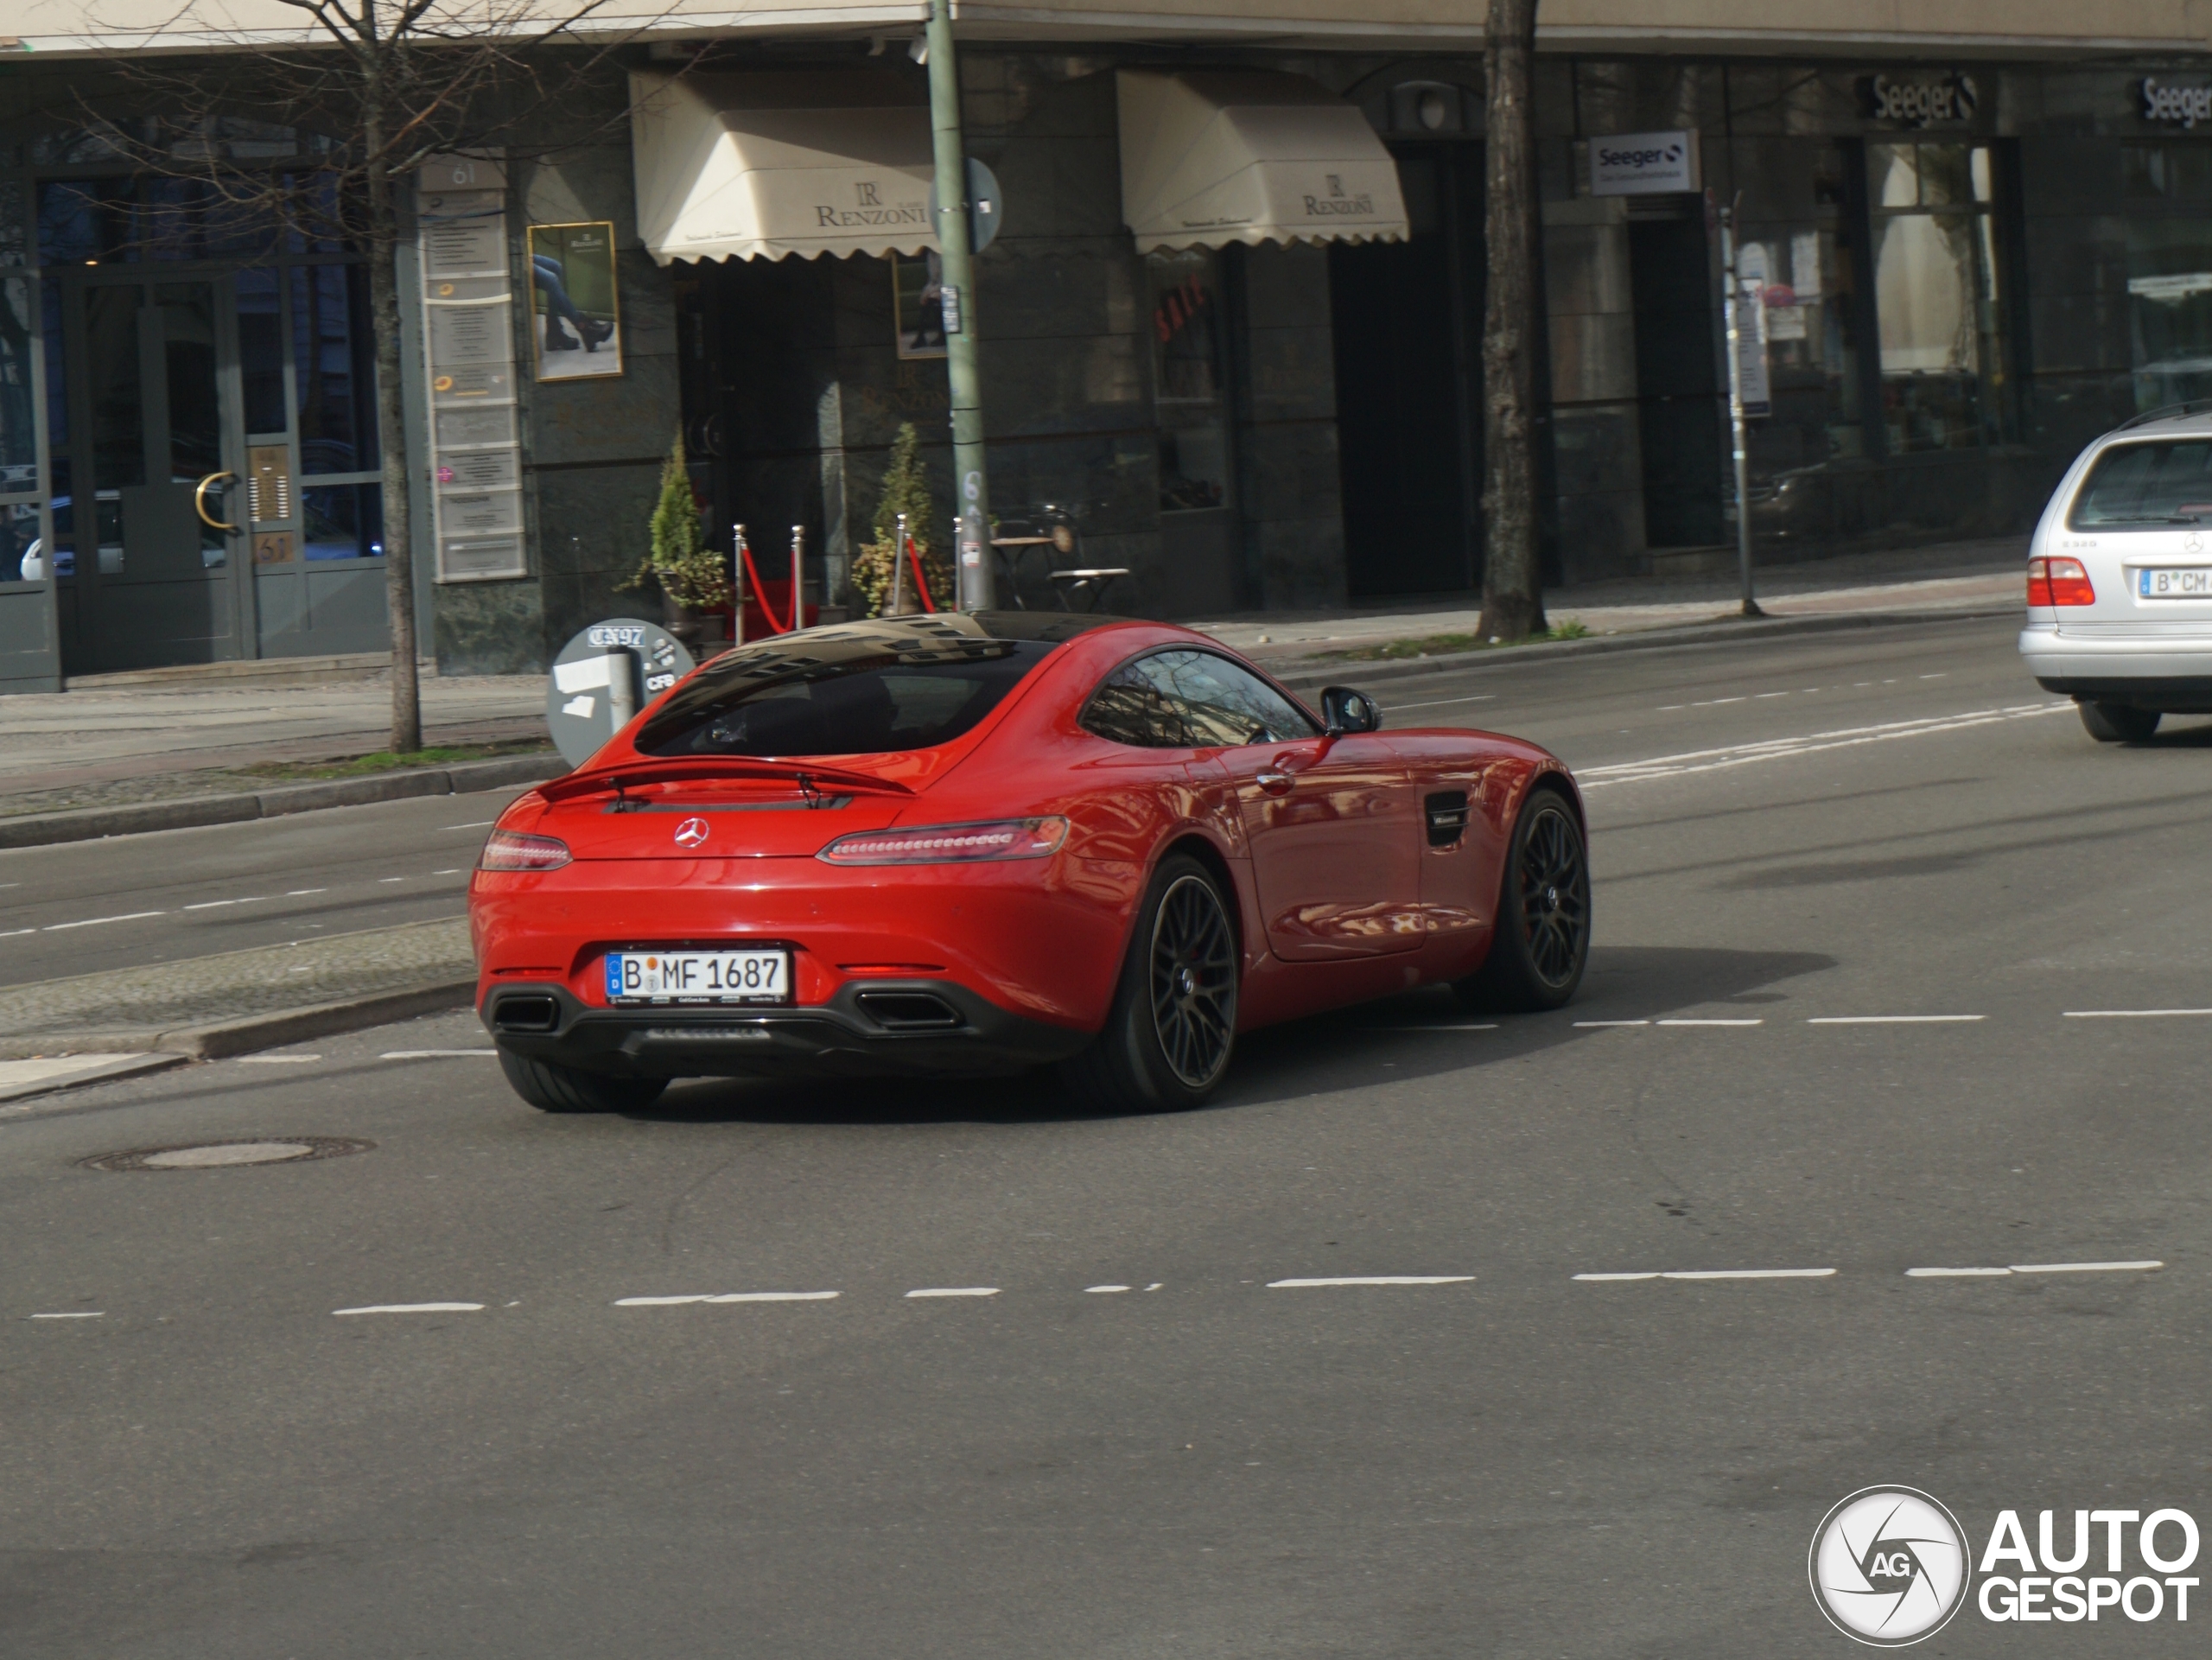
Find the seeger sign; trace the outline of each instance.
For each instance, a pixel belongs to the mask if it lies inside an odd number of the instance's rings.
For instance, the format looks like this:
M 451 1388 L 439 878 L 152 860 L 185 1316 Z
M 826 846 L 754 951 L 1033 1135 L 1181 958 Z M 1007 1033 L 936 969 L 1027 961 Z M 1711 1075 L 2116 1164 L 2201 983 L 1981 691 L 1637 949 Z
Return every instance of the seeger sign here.
M 1678 130 L 1627 134 L 1595 137 L 1588 140 L 1591 191 L 1596 197 L 1696 192 L 1701 186 L 1696 133 Z

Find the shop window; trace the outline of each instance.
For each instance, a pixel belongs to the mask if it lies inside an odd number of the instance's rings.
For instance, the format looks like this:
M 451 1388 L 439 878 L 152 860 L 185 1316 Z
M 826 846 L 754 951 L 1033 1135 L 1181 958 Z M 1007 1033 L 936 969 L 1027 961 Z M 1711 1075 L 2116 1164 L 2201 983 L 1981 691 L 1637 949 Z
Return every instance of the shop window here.
M 2139 411 L 2212 395 L 2212 225 L 2197 205 L 2212 197 L 2212 145 L 2177 143 L 2126 146 L 2124 152 L 2127 194 L 2143 207 L 2126 221 L 2127 290 L 2135 403 Z M 2174 211 L 2161 213 L 2154 204 L 2174 203 Z
M 1953 143 L 1884 143 L 1867 145 L 1875 298 L 1879 323 L 1882 414 L 1891 453 L 1901 454 L 1977 447 L 2002 440 L 2005 396 L 2002 299 L 1995 231 L 1993 153 L 1987 147 Z
M 32 493 L 38 488 L 34 394 L 30 356 L 35 328 L 29 279 L 17 276 L 0 278 L 0 496 Z
M 1147 255 L 1160 450 L 1160 510 L 1164 512 L 1217 509 L 1229 505 L 1229 451 L 1218 257 L 1212 250 L 1195 250 Z
M 1821 144 L 1808 155 L 1796 146 L 1759 141 L 1736 145 L 1732 162 L 1749 196 L 1764 210 L 1747 224 L 1738 261 L 1747 293 L 1761 305 L 1774 410 L 1756 432 L 1751 461 L 1755 478 L 1866 455 L 1857 301 L 1860 265 L 1844 207 L 1847 196 L 1843 152 L 1834 144 Z

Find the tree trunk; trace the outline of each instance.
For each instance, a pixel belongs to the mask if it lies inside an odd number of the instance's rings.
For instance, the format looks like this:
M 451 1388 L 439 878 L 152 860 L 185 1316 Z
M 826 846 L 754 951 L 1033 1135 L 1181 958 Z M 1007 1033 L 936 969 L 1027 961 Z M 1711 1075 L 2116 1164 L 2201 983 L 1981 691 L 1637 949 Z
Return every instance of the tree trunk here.
M 1538 0 L 1489 0 L 1484 53 L 1487 85 L 1486 223 L 1488 268 L 1483 352 L 1486 481 L 1484 504 L 1487 524 L 1481 630 L 1485 636 L 1515 641 L 1547 628 L 1541 600 L 1534 427 L 1535 333 L 1541 315 L 1536 289 L 1538 217 L 1533 154 L 1532 70 Z
M 383 113 L 373 74 L 361 90 L 369 219 L 368 251 L 371 309 L 376 341 L 377 410 L 382 461 L 382 513 L 392 659 L 391 750 L 412 754 L 422 747 L 410 533 L 411 480 L 407 455 L 397 279 L 398 222 L 394 183 L 385 163 Z

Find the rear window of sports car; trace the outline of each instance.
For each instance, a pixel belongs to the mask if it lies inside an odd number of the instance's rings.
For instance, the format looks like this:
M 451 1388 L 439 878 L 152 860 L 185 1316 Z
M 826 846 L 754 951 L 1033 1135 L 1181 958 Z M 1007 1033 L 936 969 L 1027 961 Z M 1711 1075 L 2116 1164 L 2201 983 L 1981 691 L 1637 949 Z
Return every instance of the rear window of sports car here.
M 2138 442 L 2114 445 L 2098 457 L 2076 496 L 2069 519 L 2069 529 L 2082 530 L 2160 526 L 2212 522 L 2212 440 L 2191 439 L 2162 442 Z
M 868 640 L 749 665 L 738 654 L 708 666 L 671 696 L 639 731 L 635 745 L 641 753 L 658 756 L 721 755 L 768 757 L 870 754 L 924 749 L 947 743 L 969 731 L 1056 647 L 1055 640 L 979 639 L 931 640 L 926 646 Z

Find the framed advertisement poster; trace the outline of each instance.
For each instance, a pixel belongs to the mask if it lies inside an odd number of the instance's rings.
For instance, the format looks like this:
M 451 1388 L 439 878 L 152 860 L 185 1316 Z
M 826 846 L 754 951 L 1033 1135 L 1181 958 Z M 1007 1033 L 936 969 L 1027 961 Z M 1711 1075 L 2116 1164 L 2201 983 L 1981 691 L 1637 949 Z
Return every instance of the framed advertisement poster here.
M 619 376 L 623 372 L 617 278 L 611 222 L 530 226 L 528 245 L 532 288 L 531 328 L 537 379 L 542 382 Z
M 946 358 L 947 349 L 941 296 L 942 270 L 939 255 L 931 251 L 920 258 L 893 254 L 889 257 L 893 277 L 898 358 L 904 359 Z

